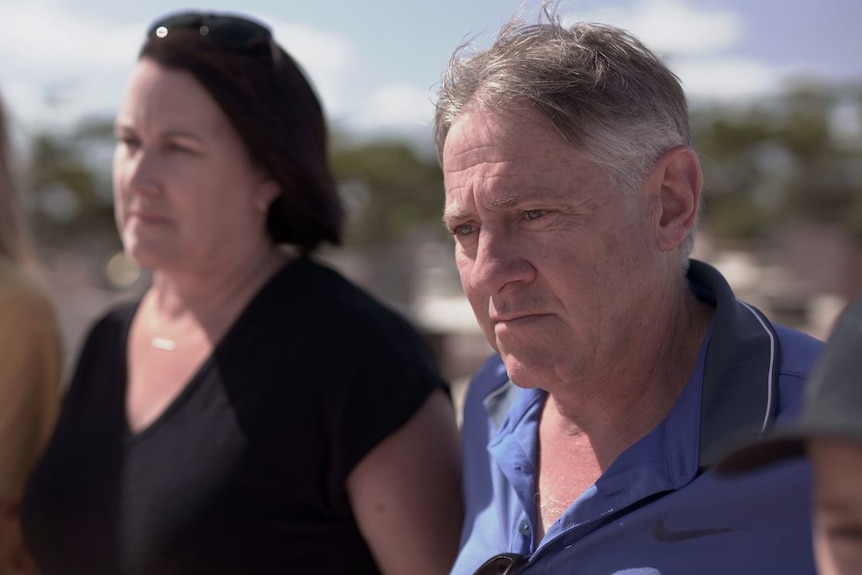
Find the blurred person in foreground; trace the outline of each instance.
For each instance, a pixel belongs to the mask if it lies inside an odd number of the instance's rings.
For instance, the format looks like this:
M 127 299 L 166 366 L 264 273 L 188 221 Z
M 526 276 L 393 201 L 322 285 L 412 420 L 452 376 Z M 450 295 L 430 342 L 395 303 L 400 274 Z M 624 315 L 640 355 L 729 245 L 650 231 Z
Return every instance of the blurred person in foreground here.
M 112 309 L 93 326 L 82 349 L 55 435 L 32 477 L 21 508 L 25 538 L 42 573 L 114 574 L 445 574 L 454 560 L 462 516 L 457 425 L 447 389 L 419 333 L 403 318 L 313 257 L 320 244 L 340 242 L 343 211 L 327 161 L 326 128 L 320 103 L 296 62 L 274 40 L 267 26 L 238 14 L 176 13 L 156 21 L 148 33 L 116 119 L 114 174 L 116 220 L 126 253 L 154 275 L 142 299 Z
M 42 287 L 18 203 L 14 182 L 10 128 L 0 101 L 0 574 L 15 573 L 23 570 L 26 564 L 26 556 L 21 542 L 18 509 L 25 483 L 55 424 L 61 398 L 62 356 L 62 339 L 53 302 Z
M 716 468 L 723 473 L 738 473 L 773 465 L 787 458 L 807 455 L 813 465 L 813 532 L 814 551 L 819 575 L 856 575 L 862 573 L 862 297 L 858 297 L 839 316 L 827 344 L 805 386 L 802 416 L 798 422 L 774 430 L 763 439 L 735 449 Z
M 689 258 L 701 200 L 702 172 L 691 139 L 686 101 L 678 78 L 642 43 L 623 30 L 593 22 L 563 26 L 555 9 L 545 5 L 538 22 L 530 25 L 517 16 L 507 22 L 487 50 L 457 49 L 443 77 L 436 112 L 436 144 L 445 180 L 445 224 L 452 234 L 462 286 L 484 333 L 497 352 L 474 377 L 467 392 L 463 417 L 465 522 L 455 573 L 505 573 L 746 575 L 811 573 L 809 468 L 800 462 L 738 481 L 720 480 L 710 471 L 728 441 L 741 435 L 754 438 L 773 422 L 796 412 L 802 384 L 823 342 L 771 322 L 759 311 L 738 299 L 717 269 Z

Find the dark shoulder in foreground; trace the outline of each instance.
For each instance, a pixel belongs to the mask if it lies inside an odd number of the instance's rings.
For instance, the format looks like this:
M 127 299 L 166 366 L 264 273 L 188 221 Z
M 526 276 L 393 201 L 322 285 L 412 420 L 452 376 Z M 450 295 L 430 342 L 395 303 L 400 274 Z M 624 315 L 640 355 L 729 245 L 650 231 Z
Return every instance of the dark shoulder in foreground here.
M 410 340 L 421 337 L 417 326 L 400 311 L 382 301 L 329 265 L 313 258 L 303 257 L 287 267 L 278 274 L 269 287 L 276 291 L 275 299 L 281 299 L 283 305 L 277 307 L 292 314 L 297 312 L 311 316 L 322 328 L 371 337 L 387 334 L 398 336 Z

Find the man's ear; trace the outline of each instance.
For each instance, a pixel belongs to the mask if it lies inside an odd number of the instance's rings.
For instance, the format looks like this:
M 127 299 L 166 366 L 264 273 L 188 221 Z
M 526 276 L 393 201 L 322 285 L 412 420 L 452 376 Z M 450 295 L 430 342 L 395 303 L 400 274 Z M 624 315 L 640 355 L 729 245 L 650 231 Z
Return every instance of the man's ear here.
M 655 197 L 655 230 L 660 249 L 671 250 L 678 248 L 689 234 L 696 223 L 703 179 L 701 168 L 696 153 L 688 146 L 677 146 L 664 154 L 657 162 L 647 181 L 649 186 Z

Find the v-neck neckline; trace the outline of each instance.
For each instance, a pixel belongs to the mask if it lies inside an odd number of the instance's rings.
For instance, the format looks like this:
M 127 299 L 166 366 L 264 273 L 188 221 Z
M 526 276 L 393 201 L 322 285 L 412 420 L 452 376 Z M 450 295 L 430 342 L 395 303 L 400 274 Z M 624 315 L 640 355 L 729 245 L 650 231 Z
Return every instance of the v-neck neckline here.
M 300 263 L 306 261 L 305 257 L 300 256 L 287 262 L 270 277 L 252 297 L 240 312 L 225 332 L 195 369 L 182 388 L 150 422 L 139 430 L 133 430 L 130 424 L 127 405 L 127 399 L 129 379 L 129 340 L 132 324 L 140 306 L 142 298 L 133 305 L 125 318 L 120 341 L 122 351 L 118 368 L 122 378 L 122 389 L 120 396 L 122 414 L 121 418 L 122 424 L 121 434 L 125 443 L 132 444 L 143 441 L 149 436 L 157 432 L 174 413 L 180 410 L 187 401 L 202 384 L 213 368 L 217 355 L 224 353 L 224 348 L 228 347 L 249 323 L 260 303 L 281 279 L 293 271 Z

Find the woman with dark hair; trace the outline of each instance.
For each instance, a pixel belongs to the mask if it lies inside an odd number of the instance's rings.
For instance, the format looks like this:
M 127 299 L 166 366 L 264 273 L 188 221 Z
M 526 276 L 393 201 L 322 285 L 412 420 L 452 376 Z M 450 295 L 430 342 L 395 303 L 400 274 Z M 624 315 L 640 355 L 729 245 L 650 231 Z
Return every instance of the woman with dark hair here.
M 238 15 L 184 13 L 167 16 L 151 26 L 117 117 L 114 180 L 116 221 L 127 255 L 152 272 L 152 283 L 139 300 L 114 308 L 96 322 L 83 346 L 54 437 L 31 478 L 22 506 L 23 534 L 42 573 L 135 574 L 396 573 L 446 573 L 455 557 L 462 515 L 457 426 L 447 388 L 419 334 L 405 319 L 314 258 L 316 247 L 340 241 L 343 212 L 327 161 L 326 128 L 320 103 L 298 65 L 273 39 L 266 25 Z
M 62 364 L 61 336 L 53 303 L 45 292 L 35 272 L 35 257 L 30 247 L 14 184 L 10 130 L 0 101 L 0 574 L 17 573 L 27 564 L 21 541 L 18 514 L 18 507 L 27 477 L 45 445 L 55 423 L 59 405 Z

